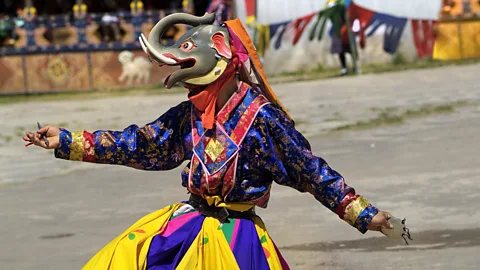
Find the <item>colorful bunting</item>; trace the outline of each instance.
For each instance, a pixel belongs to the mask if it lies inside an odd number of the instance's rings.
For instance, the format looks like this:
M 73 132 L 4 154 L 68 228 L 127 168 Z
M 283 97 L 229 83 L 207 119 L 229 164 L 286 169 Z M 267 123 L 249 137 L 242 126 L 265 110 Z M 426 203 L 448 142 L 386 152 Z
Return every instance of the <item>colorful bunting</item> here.
M 434 30 L 437 21 L 429 20 L 411 20 L 413 36 L 414 38 L 414 43 L 416 47 L 418 56 L 420 59 L 426 57 L 432 57 L 434 44 L 435 43 Z
M 365 45 L 365 33 L 366 29 L 370 23 L 375 13 L 375 12 L 372 11 L 361 7 L 352 2 L 349 7 L 348 10 L 348 14 L 351 25 L 356 20 L 358 20 L 360 25 L 359 36 L 360 34 L 360 46 L 363 48 Z M 346 33 L 346 29 L 345 25 L 342 29 L 342 41 L 346 44 L 348 44 L 348 36 Z
M 293 23 L 294 32 L 294 36 L 292 44 L 294 45 L 297 43 L 305 29 L 305 28 L 312 19 L 316 14 L 317 13 L 312 13 L 312 14 L 296 19 Z
M 335 5 L 331 7 L 323 10 L 318 13 L 317 19 L 310 33 L 309 40 L 312 41 L 317 34 L 317 29 L 320 24 L 318 32 L 318 40 L 320 41 L 323 36 L 324 30 L 327 20 L 330 20 L 334 26 L 336 25 L 340 26 L 334 28 L 336 32 L 335 32 L 338 37 L 340 36 L 340 27 L 342 24 L 342 13 L 346 12 L 342 5 Z
M 277 36 L 273 47 L 276 49 L 279 49 L 281 45 L 283 38 L 285 32 L 291 22 L 289 21 L 287 22 L 286 22 L 270 25 L 270 38 L 272 38 L 275 36 Z M 277 34 L 278 31 L 278 36 Z
M 256 4 L 256 0 L 245 0 L 245 5 L 246 13 L 247 17 L 251 16 L 255 16 Z
M 393 55 L 397 50 L 408 19 L 393 16 L 386 14 L 375 12 L 359 6 L 351 0 L 331 0 L 332 4 L 327 8 L 317 13 L 313 13 L 296 19 L 292 21 L 285 22 L 269 25 L 264 25 L 256 24 L 249 16 L 248 24 L 252 25 L 255 30 L 254 38 L 254 42 L 260 55 L 264 55 L 265 50 L 269 47 L 269 43 L 274 39 L 273 49 L 279 49 L 283 41 L 291 37 L 285 38 L 286 31 L 289 27 L 293 28 L 292 44 L 296 45 L 300 39 L 309 23 L 316 17 L 314 24 L 309 34 L 309 40 L 322 40 L 328 19 L 332 22 L 332 27 L 330 30 L 330 36 L 334 35 L 339 38 L 341 43 L 345 44 L 349 44 L 347 29 L 345 22 L 345 14 L 348 14 L 350 25 L 358 21 L 360 28 L 356 34 L 360 36 L 360 46 L 363 48 L 366 42 L 366 36 L 371 37 L 381 26 L 385 26 L 383 46 L 384 51 Z M 432 55 L 434 39 L 433 32 L 435 21 L 417 20 L 412 20 L 412 28 L 419 58 Z
M 260 57 L 264 57 L 265 51 L 268 49 L 270 41 L 270 27 L 267 25 L 257 25 L 254 36 L 255 37 L 255 41 L 254 43 L 257 50 L 258 54 Z
M 367 34 L 367 37 L 371 37 L 374 33 L 380 26 L 385 25 L 386 27 L 383 45 L 384 51 L 391 54 L 395 53 L 398 47 L 404 28 L 406 24 L 407 20 L 406 18 L 400 18 L 380 13 L 375 13 L 371 21 L 369 26 L 371 27 Z
M 278 30 L 279 29 L 286 25 L 290 23 L 290 21 L 286 21 L 288 22 L 276 23 L 278 24 L 273 24 L 269 26 L 270 28 L 269 33 L 270 31 L 270 39 L 274 37 Z

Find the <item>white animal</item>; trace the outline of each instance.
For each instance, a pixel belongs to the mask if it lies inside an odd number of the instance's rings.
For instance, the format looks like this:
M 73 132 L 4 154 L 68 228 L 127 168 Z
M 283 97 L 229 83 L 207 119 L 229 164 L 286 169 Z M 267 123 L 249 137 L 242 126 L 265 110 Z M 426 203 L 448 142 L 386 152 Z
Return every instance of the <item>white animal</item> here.
M 145 57 L 137 56 L 135 58 L 133 53 L 129 51 L 123 51 L 119 53 L 118 58 L 119 61 L 122 65 L 122 72 L 118 79 L 122 84 L 127 78 L 127 84 L 131 85 L 134 79 L 137 84 L 141 83 L 148 84 L 150 80 L 152 65 L 150 61 Z

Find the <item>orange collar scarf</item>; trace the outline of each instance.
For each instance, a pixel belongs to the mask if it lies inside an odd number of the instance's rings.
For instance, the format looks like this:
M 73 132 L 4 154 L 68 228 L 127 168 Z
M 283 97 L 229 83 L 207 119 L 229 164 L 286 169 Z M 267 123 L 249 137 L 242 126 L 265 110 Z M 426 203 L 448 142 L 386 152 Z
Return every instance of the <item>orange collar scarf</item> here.
M 235 54 L 235 51 L 232 45 L 232 52 L 233 56 L 230 63 L 227 67 L 223 74 L 217 80 L 210 84 L 202 91 L 195 95 L 188 97 L 195 107 L 195 108 L 201 112 L 202 123 L 205 129 L 212 129 L 214 125 L 215 121 L 215 113 L 217 98 L 219 93 L 228 82 L 234 78 L 236 69 L 238 64 L 238 58 Z

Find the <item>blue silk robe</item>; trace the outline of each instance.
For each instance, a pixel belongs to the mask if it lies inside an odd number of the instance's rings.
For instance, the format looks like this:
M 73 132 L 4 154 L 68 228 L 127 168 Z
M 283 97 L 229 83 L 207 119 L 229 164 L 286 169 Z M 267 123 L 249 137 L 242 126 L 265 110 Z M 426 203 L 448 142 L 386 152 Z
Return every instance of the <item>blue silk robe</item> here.
M 170 109 L 156 120 L 142 127 L 132 125 L 121 131 L 71 132 L 62 128 L 60 136 L 60 145 L 54 153 L 57 158 L 98 163 L 123 165 L 143 170 L 169 170 L 178 167 L 185 161 L 190 161 L 182 172 L 182 185 L 192 193 L 200 195 L 218 195 L 226 202 L 252 202 L 261 207 L 267 207 L 271 186 L 274 181 L 278 184 L 291 187 L 301 192 L 309 192 L 321 203 L 364 234 L 367 230 L 367 225 L 379 211 L 363 197 L 355 194 L 354 189 L 348 186 L 341 175 L 330 167 L 325 160 L 312 154 L 309 142 L 295 129 L 294 124 L 278 106 L 267 101 L 260 92 L 243 84 L 222 110 L 216 116 L 216 126 L 211 130 L 204 130 L 198 113 L 189 100 Z

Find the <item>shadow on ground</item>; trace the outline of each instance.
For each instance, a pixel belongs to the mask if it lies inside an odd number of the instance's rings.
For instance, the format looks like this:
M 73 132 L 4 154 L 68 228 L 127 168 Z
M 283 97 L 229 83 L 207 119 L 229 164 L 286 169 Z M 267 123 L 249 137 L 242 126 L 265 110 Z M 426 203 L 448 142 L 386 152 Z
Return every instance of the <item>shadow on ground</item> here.
M 480 228 L 473 229 L 457 230 L 445 230 L 416 232 L 411 232 L 413 241 L 409 241 L 410 245 L 406 245 L 403 239 L 394 240 L 384 237 L 376 237 L 359 240 L 342 241 L 319 243 L 313 243 L 300 245 L 280 247 L 287 250 L 310 251 L 321 251 L 326 252 L 342 250 L 361 252 L 381 251 L 404 250 L 420 250 L 437 249 L 480 246 Z

